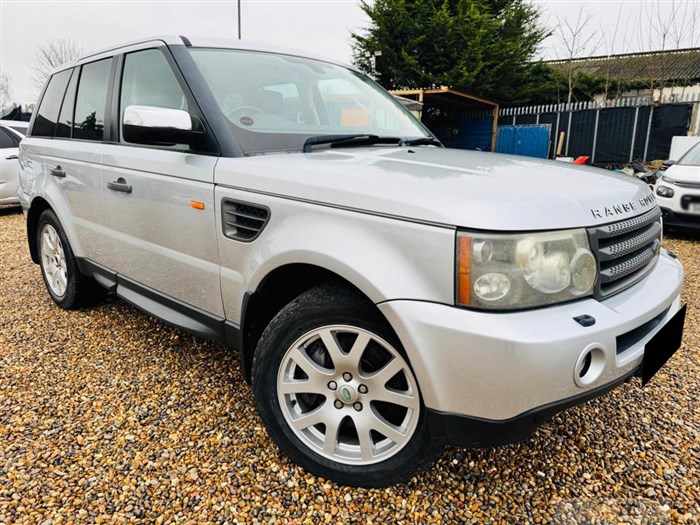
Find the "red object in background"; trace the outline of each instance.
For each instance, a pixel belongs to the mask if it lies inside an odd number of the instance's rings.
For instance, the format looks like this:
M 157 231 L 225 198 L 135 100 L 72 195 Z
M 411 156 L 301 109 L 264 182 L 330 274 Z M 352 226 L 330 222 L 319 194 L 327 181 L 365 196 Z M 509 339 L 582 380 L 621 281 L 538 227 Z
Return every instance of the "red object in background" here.
M 590 156 L 578 156 L 573 162 L 574 164 L 578 164 L 583 165 L 587 164 L 587 163 L 590 158 Z

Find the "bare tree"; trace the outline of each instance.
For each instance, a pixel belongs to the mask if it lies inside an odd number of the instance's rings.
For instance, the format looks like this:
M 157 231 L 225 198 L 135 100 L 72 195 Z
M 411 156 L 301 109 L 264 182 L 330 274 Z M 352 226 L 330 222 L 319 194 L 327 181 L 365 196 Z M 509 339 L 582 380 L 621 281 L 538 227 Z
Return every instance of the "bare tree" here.
M 3 110 L 9 107 L 12 102 L 12 92 L 9 84 L 9 80 L 6 74 L 0 72 L 0 110 Z
M 565 62 L 564 67 L 564 73 L 567 83 L 567 103 L 571 103 L 576 85 L 581 73 L 574 60 L 583 56 L 594 54 L 600 45 L 597 31 L 590 29 L 592 15 L 584 13 L 583 7 L 580 7 L 574 25 L 567 19 L 557 18 L 557 26 L 556 33 L 560 43 L 560 47 L 557 53 Z
M 600 29 L 601 38 L 600 40 L 604 46 L 605 50 L 605 54 L 607 58 L 605 68 L 605 80 L 603 98 L 604 102 L 607 102 L 611 78 L 611 74 L 610 70 L 611 66 L 610 56 L 614 53 L 616 38 L 618 34 L 618 31 L 612 32 L 612 37 L 609 39 L 606 35 L 606 33 L 600 24 Z M 620 4 L 615 27 L 619 27 L 622 13 L 623 4 Z M 617 96 L 619 96 L 619 87 L 618 92 Z
M 667 50 L 673 38 L 674 30 L 678 24 L 677 19 L 681 5 L 688 3 L 686 2 L 673 0 L 669 1 L 654 0 L 653 2 L 648 2 L 644 4 L 644 10 L 648 24 L 650 41 L 655 42 L 657 51 L 662 51 L 659 60 L 650 65 L 652 75 L 650 80 L 652 97 L 654 90 L 654 77 L 658 75 L 659 100 L 663 101 L 663 94 L 668 74 L 668 58 L 664 52 Z
M 66 62 L 76 59 L 83 55 L 83 49 L 69 38 L 63 38 L 50 40 L 39 48 L 36 53 L 31 67 L 33 71 L 33 81 L 38 89 L 42 88 L 49 76 L 52 70 Z

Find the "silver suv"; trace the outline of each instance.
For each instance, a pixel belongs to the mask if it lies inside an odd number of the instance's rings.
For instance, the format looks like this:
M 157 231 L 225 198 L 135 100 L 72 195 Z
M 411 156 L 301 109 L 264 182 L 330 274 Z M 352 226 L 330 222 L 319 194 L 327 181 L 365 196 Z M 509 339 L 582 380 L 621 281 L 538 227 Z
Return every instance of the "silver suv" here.
M 240 352 L 243 377 L 252 384 L 259 412 L 273 441 L 297 463 L 316 474 L 350 485 L 381 486 L 405 480 L 432 462 L 442 445 L 482 446 L 518 442 L 555 412 L 604 393 L 638 373 L 646 383 L 679 346 L 685 312 L 679 301 L 684 269 L 674 256 L 661 248 L 662 225 L 656 203 L 646 184 L 606 171 L 532 159 L 448 149 L 375 82 L 354 69 L 326 60 L 231 42 L 190 41 L 182 36 L 145 40 L 100 52 L 59 68 L 49 79 L 20 152 L 21 192 L 32 259 L 39 264 L 50 295 L 60 307 L 71 309 L 97 301 L 105 289 L 173 326 L 228 344 Z

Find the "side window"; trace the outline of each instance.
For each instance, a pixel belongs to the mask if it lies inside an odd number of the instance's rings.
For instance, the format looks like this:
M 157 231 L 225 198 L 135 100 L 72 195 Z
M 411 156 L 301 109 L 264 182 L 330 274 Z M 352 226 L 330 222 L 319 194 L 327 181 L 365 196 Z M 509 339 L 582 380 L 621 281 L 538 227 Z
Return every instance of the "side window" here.
M 70 138 L 73 125 L 73 116 L 75 103 L 75 99 L 78 82 L 79 73 L 78 68 L 74 69 L 64 98 L 59 117 L 56 130 L 56 137 L 66 138 Z
M 127 54 L 125 57 L 120 98 L 120 134 L 125 108 L 132 105 L 151 106 L 189 111 L 187 99 L 164 55 L 156 48 Z M 187 149 L 186 145 L 181 147 Z
M 0 149 L 13 148 L 18 147 L 18 143 L 10 133 L 3 129 L 0 129 Z
M 104 134 L 104 125 L 107 91 L 112 60 L 111 58 L 87 64 L 82 66 L 75 105 L 75 113 L 73 127 L 73 138 L 87 140 L 102 141 Z
M 71 70 L 65 70 L 58 73 L 52 76 L 42 99 L 31 132 L 31 136 L 48 137 L 53 137 L 56 129 L 56 123 L 58 118 L 62 100 L 71 74 Z

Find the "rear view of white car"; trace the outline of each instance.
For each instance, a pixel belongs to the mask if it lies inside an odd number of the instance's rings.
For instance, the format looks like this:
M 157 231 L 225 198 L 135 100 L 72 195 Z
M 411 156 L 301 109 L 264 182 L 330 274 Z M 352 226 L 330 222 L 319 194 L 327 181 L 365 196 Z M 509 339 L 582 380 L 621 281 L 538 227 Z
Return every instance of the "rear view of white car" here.
M 17 194 L 19 187 L 18 156 L 18 149 L 20 141 L 25 137 L 22 134 L 3 124 L 0 127 L 0 204 L 19 204 L 19 199 Z
M 665 226 L 689 229 L 700 229 L 700 143 L 684 154 L 678 162 L 668 167 L 656 185 L 655 192 L 658 203 L 661 209 Z

